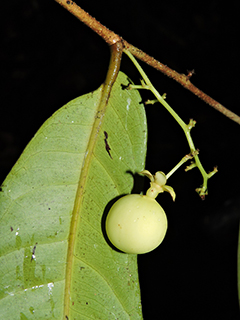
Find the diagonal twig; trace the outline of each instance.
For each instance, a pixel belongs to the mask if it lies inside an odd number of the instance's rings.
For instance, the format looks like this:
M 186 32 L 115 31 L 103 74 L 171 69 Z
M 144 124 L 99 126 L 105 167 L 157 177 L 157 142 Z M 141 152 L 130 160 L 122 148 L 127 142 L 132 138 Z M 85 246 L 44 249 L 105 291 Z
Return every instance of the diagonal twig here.
M 240 124 L 240 117 L 206 94 L 191 83 L 189 75 L 180 74 L 174 70 L 163 64 L 147 54 L 141 50 L 130 44 L 118 35 L 113 32 L 99 22 L 80 7 L 74 2 L 70 0 L 54 0 L 61 5 L 81 21 L 84 23 L 105 40 L 109 45 L 113 45 L 117 42 L 121 41 L 125 50 L 129 50 L 134 56 L 148 64 L 179 83 L 185 88 L 190 91 L 211 106 L 236 123 Z

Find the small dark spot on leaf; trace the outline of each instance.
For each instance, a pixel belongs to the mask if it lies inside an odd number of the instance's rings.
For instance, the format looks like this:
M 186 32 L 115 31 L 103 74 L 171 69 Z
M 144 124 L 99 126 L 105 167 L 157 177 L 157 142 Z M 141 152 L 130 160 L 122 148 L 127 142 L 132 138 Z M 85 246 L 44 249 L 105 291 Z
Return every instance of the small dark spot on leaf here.
M 36 243 L 33 249 L 32 254 L 31 261 L 32 263 L 32 261 L 35 257 L 36 245 L 38 244 Z
M 10 228 L 12 233 L 13 229 L 12 226 Z
M 112 160 L 112 157 L 110 151 L 111 149 L 109 145 L 107 140 L 108 138 L 108 134 L 105 130 L 104 132 L 105 138 L 104 137 L 105 144 L 105 148 L 109 155 Z

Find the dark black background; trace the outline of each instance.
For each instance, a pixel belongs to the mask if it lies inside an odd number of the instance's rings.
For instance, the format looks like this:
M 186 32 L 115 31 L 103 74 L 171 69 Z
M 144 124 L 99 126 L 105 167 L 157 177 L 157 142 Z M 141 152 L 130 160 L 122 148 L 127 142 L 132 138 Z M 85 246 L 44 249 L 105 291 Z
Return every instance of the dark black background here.
M 151 253 L 139 257 L 139 267 L 144 319 L 232 319 L 238 319 L 237 267 L 238 222 L 240 213 L 239 174 L 240 153 L 239 149 L 240 127 L 159 72 L 142 63 L 143 68 L 160 93 L 167 92 L 167 101 L 186 123 L 192 117 L 198 122 L 192 133 L 196 147 L 200 149 L 200 158 L 206 170 L 210 171 L 217 164 L 219 171 L 209 182 L 209 194 L 203 202 L 194 190 L 203 182 L 198 169 L 185 173 L 182 168 L 169 179 L 168 184 L 174 187 L 177 195 L 176 202 L 172 203 L 171 197 L 167 194 L 159 195 L 158 200 L 165 210 L 169 221 L 169 228 L 166 238 L 159 248 Z M 44 121 L 63 105 L 72 99 L 99 87 L 104 80 L 108 68 L 109 48 L 101 39 L 64 9 L 52 0 L 8 0 L 1 4 L 1 46 L 0 50 L 1 66 L 0 177 L 2 182 L 28 142 Z M 199 2 L 187 1 L 103 1 L 84 0 L 77 2 L 88 12 L 129 42 L 181 73 L 194 69 L 196 73 L 191 80 L 194 84 L 234 112 L 240 115 L 239 100 L 239 30 L 238 1 L 221 2 L 212 0 Z M 148 152 L 146 168 L 153 173 L 159 170 L 167 173 L 189 150 L 183 131 L 162 106 L 156 105 L 147 107 L 149 134 Z M 122 70 L 132 78 L 136 84 L 139 80 L 139 74 L 125 56 L 122 63 Z

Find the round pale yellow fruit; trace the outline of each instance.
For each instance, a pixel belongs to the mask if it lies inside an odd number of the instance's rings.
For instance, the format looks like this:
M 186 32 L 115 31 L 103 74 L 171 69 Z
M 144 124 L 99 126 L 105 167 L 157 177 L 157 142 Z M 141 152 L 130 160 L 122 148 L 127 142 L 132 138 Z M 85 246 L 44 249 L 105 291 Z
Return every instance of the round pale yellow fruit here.
M 121 198 L 113 205 L 108 214 L 106 221 L 106 230 L 108 238 L 115 247 L 126 253 L 141 254 L 149 252 L 153 250 L 160 245 L 164 238 L 167 230 L 167 219 L 164 211 L 155 199 L 149 197 L 144 195 L 132 194 Z

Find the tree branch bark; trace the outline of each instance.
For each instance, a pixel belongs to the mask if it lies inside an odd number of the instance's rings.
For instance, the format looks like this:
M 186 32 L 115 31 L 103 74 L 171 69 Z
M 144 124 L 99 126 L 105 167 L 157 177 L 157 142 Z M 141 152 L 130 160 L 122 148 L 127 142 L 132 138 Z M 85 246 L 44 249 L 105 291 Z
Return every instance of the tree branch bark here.
M 121 41 L 123 44 L 124 50 L 129 50 L 134 56 L 156 69 L 160 71 L 167 76 L 175 80 L 185 88 L 190 91 L 201 99 L 208 104 L 236 123 L 240 124 L 240 117 L 206 94 L 191 83 L 189 75 L 180 74 L 174 70 L 163 64 L 139 49 L 130 44 L 112 31 L 107 28 L 94 18 L 85 11 L 74 2 L 70 0 L 54 0 L 58 3 L 89 27 L 100 36 L 110 45 L 114 44 Z

